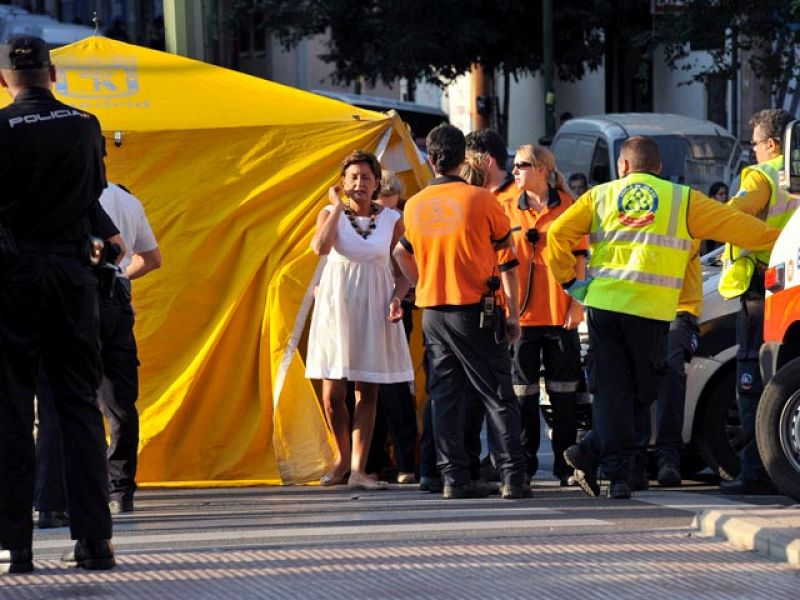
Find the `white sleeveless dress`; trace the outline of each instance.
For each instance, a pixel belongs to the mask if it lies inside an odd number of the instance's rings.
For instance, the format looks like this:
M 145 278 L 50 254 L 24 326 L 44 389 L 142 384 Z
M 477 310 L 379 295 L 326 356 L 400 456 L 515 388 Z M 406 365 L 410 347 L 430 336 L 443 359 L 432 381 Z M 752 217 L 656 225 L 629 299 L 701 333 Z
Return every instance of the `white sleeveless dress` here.
M 316 296 L 309 336 L 305 377 L 313 379 L 343 379 L 375 383 L 392 383 L 413 381 L 414 373 L 402 322 L 390 323 L 387 319 L 389 303 L 394 292 L 394 279 L 390 259 L 391 243 L 395 224 L 401 215 L 393 209 L 384 209 L 376 216 L 374 232 L 365 239 L 356 233 L 345 213 L 340 213 L 337 229 L 337 238 L 324 266 Z M 368 227 L 370 217 L 357 217 L 360 228 Z

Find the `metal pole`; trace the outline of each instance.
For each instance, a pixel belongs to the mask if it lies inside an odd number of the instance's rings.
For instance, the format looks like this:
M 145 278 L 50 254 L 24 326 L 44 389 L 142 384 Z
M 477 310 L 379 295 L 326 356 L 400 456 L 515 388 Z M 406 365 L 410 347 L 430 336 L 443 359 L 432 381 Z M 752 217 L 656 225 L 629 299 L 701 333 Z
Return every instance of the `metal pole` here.
M 168 52 L 185 56 L 189 56 L 188 49 L 188 23 L 187 0 L 163 0 L 163 6 L 166 42 L 166 48 Z
M 731 62 L 733 70 L 732 76 L 731 95 L 731 125 L 732 133 L 737 140 L 740 140 L 739 123 L 739 105 L 740 67 L 738 64 L 738 30 L 734 26 L 731 30 Z
M 554 61 L 553 0 L 543 0 L 542 7 L 542 24 L 543 58 L 544 92 L 544 119 L 545 131 L 544 142 L 549 144 L 555 133 L 555 93 L 553 81 L 554 77 Z

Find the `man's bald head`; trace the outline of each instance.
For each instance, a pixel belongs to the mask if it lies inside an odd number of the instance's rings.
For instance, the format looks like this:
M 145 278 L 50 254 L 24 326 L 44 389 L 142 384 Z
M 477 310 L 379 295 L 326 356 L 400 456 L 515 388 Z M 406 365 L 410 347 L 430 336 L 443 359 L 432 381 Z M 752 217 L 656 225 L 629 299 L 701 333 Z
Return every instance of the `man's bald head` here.
M 646 136 L 634 136 L 625 140 L 621 146 L 618 165 L 618 170 L 621 178 L 631 172 L 648 172 L 656 174 L 660 173 L 661 169 L 661 161 L 660 152 L 655 140 Z

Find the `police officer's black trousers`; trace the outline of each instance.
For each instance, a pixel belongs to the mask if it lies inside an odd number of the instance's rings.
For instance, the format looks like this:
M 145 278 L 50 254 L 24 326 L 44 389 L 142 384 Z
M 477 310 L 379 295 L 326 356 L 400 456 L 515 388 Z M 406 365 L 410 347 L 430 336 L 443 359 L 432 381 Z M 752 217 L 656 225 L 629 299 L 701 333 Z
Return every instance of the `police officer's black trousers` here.
M 755 425 L 757 409 L 763 388 L 763 384 L 758 359 L 761 346 L 764 340 L 763 326 L 764 322 L 764 272 L 757 269 L 751 279 L 749 289 L 740 297 L 741 307 L 736 320 L 737 364 L 737 398 L 743 438 L 743 446 L 741 454 L 741 471 L 740 478 L 744 481 L 761 481 L 769 479 L 759 453 L 755 437 Z
M 580 353 L 580 343 L 577 330 L 567 330 L 562 327 L 548 326 L 523 327 L 520 339 L 515 344 L 513 350 L 513 386 L 520 404 L 521 418 L 521 440 L 526 462 L 528 476 L 533 478 L 538 468 L 537 454 L 540 442 L 539 386 L 542 363 L 545 370 L 545 383 L 553 413 L 553 429 L 552 444 L 554 455 L 553 474 L 557 477 L 568 475 L 571 471 L 563 457 L 563 452 L 576 441 L 577 428 L 575 411 L 578 387 L 583 376 Z
M 489 424 L 494 430 L 497 447 L 496 461 L 503 474 L 504 483 L 521 486 L 524 480 L 524 464 L 520 446 L 519 409 L 511 383 L 511 362 L 508 347 L 504 340 L 496 341 L 494 330 L 479 329 L 479 306 L 427 308 L 422 315 L 430 377 L 428 386 L 431 402 L 439 469 L 446 484 L 463 485 L 470 481 L 469 461 L 465 447 L 464 437 L 466 416 L 465 385 L 468 380 L 483 399 Z
M 697 348 L 699 331 L 696 317 L 690 313 L 680 312 L 669 326 L 667 358 L 667 368 L 659 390 L 656 402 L 656 428 L 655 451 L 658 468 L 668 464 L 678 468 L 680 464 L 680 453 L 682 446 L 682 436 L 686 391 L 686 364 L 690 362 Z M 647 418 L 642 422 L 643 430 L 639 432 L 639 453 L 643 455 L 650 441 L 652 433 L 651 419 Z
M 33 431 L 34 397 L 41 360 L 51 382 L 55 404 L 63 434 L 64 458 L 72 539 L 107 539 L 111 537 L 112 523 L 107 501 L 107 460 L 102 418 L 97 401 L 100 376 L 97 278 L 74 257 L 50 254 L 24 256 L 0 268 L 0 544 L 7 549 L 30 548 L 32 540 L 31 510 L 33 503 L 35 471 Z
M 132 500 L 136 488 L 135 478 L 137 466 L 137 454 L 139 439 L 139 417 L 136 405 L 138 394 L 138 366 L 137 349 L 134 333 L 134 313 L 129 300 L 120 297 L 119 290 L 114 298 L 101 300 L 100 309 L 101 350 L 103 374 L 110 386 L 105 384 L 100 397 L 101 408 L 109 424 L 111 442 L 108 451 L 109 475 L 109 492 L 111 500 Z
M 39 428 L 36 440 L 36 462 L 35 507 L 40 511 L 66 511 L 67 505 L 64 478 L 64 459 L 62 434 L 55 402 L 50 384 L 45 372 L 41 369 L 36 390 Z
M 644 421 L 649 418 L 649 408 L 657 395 L 666 366 L 668 322 L 592 308 L 587 309 L 589 336 L 589 388 L 593 395 L 593 425 L 595 441 L 600 449 L 600 464 L 605 474 L 611 481 L 628 480 L 630 466 L 637 444 L 637 431 L 643 431 Z

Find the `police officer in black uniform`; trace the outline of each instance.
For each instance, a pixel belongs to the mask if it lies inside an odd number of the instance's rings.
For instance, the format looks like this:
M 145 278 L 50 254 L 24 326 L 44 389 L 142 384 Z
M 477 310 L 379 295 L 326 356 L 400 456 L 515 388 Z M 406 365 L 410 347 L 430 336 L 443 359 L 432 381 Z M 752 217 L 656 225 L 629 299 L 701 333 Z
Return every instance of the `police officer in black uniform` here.
M 107 500 L 108 475 L 104 429 L 96 395 L 101 381 L 97 274 L 88 265 L 89 234 L 99 234 L 122 244 L 117 232 L 97 201 L 105 185 L 103 137 L 96 117 L 57 101 L 49 91 L 56 74 L 44 41 L 36 37 L 16 36 L 0 46 L 0 81 L 15 101 L 0 113 L 0 358 L 0 573 L 32 571 L 32 508 L 34 485 L 33 401 L 40 365 L 48 373 L 64 438 L 64 454 L 71 535 L 78 542 L 62 559 L 68 564 L 89 569 L 111 569 L 115 564 L 111 543 L 112 523 Z

